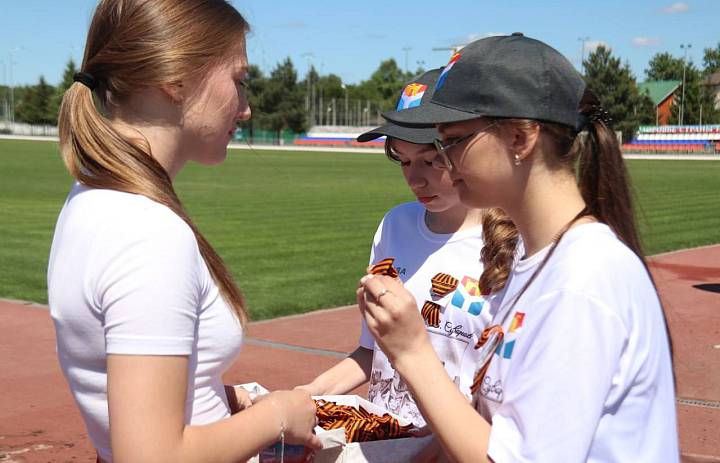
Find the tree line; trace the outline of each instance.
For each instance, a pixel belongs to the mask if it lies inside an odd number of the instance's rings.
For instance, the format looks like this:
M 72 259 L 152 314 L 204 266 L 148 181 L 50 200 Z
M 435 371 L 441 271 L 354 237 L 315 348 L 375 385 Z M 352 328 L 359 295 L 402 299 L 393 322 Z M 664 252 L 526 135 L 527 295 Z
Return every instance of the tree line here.
M 379 112 L 394 108 L 400 87 L 424 70 L 419 68 L 414 72 L 404 72 L 393 59 L 383 60 L 368 79 L 356 84 L 346 84 L 335 74 L 320 75 L 313 66 L 301 81 L 292 60 L 286 57 L 266 76 L 258 66 L 251 65 L 247 77 L 249 98 L 253 113 L 253 118 L 242 125 L 251 132 L 261 130 L 281 133 L 285 130 L 300 134 L 315 125 L 374 125 L 380 123 Z M 648 95 L 641 92 L 627 62 L 623 63 L 608 47 L 600 46 L 588 55 L 582 64 L 582 70 L 589 85 L 596 93 L 613 120 L 615 129 L 622 131 L 624 139 L 629 139 L 640 125 L 653 125 L 656 119 L 655 107 Z M 715 108 L 713 89 L 704 84 L 709 75 L 720 70 L 720 41 L 716 47 L 704 49 L 702 67 L 666 52 L 654 55 L 649 63 L 644 76 L 647 81 L 670 80 L 682 81 L 685 72 L 683 124 L 712 123 L 720 123 L 720 111 Z M 72 83 L 73 74 L 78 70 L 72 58 L 66 65 L 61 82 L 56 86 L 50 85 L 42 75 L 37 84 L 13 88 L 14 116 L 16 121 L 34 124 L 56 124 L 59 106 L 64 92 Z M 0 108 L 5 107 L 4 114 L 6 119 L 9 88 L 0 86 Z M 680 99 L 676 97 L 669 123 L 678 124 Z

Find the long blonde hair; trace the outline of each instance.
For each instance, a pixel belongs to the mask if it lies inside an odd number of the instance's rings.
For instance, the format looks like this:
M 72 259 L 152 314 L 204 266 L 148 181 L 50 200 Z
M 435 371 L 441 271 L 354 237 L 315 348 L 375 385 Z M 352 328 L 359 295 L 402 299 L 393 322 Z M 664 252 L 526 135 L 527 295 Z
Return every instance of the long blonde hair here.
M 59 113 L 60 147 L 68 172 L 80 182 L 90 187 L 108 189 L 142 195 L 168 207 L 188 224 L 195 236 L 202 256 L 223 297 L 232 308 L 243 325 L 247 322 L 248 316 L 243 296 L 221 258 L 196 227 L 185 211 L 174 189 L 169 175 L 153 156 L 147 141 L 126 136 L 115 129 L 107 117 L 110 108 L 140 89 L 174 84 L 205 72 L 214 64 L 245 43 L 245 36 L 249 29 L 248 23 L 226 0 L 102 0 L 96 8 L 88 34 L 81 71 L 91 75 L 95 82 L 93 91 L 85 84 L 76 82 L 65 93 Z

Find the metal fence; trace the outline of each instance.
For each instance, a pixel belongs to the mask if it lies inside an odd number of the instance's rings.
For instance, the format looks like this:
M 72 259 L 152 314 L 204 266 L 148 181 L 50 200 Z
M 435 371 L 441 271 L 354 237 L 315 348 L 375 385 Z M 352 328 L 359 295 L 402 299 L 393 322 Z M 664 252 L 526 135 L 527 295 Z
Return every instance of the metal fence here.
M 58 130 L 56 126 L 50 125 L 38 125 L 5 121 L 0 121 L 0 134 L 8 134 L 24 136 L 58 136 Z
M 368 100 L 351 99 L 343 98 L 324 98 L 316 95 L 314 98 L 306 98 L 305 107 L 308 117 L 309 126 L 374 126 L 382 124 L 383 120 L 381 116 L 381 111 L 378 105 Z

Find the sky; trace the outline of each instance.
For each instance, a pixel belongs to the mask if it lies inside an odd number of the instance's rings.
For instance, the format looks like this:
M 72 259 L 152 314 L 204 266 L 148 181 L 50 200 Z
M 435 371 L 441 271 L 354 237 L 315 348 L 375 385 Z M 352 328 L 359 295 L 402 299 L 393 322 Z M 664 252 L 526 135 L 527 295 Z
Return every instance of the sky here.
M 656 0 L 447 0 L 443 1 L 367 0 L 349 2 L 342 0 L 231 0 L 232 4 L 245 16 L 253 28 L 248 40 L 248 59 L 268 74 L 280 61 L 290 56 L 301 78 L 312 63 L 321 74 L 335 73 L 350 84 L 366 80 L 384 59 L 394 58 L 400 67 L 414 70 L 420 65 L 427 69 L 444 65 L 450 57 L 449 47 L 487 36 L 517 32 L 542 40 L 559 50 L 578 67 L 582 57 L 599 44 L 608 45 L 623 62 L 628 62 L 636 78 L 644 81 L 646 65 L 654 54 L 666 51 L 680 58 L 688 50 L 687 59 L 702 67 L 703 49 L 717 47 L 720 42 L 720 0 L 690 0 L 683 2 Z M 0 84 L 35 84 L 42 74 L 50 84 L 58 84 L 69 57 L 80 63 L 87 31 L 96 0 L 0 0 Z M 691 44 L 691 48 L 682 49 L 681 45 Z

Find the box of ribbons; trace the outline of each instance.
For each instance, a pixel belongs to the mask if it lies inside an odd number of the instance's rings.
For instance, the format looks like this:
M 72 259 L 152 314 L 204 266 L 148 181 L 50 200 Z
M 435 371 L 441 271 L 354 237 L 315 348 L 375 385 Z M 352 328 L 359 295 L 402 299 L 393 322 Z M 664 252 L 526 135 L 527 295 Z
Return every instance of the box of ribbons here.
M 413 437 L 414 427 L 400 418 L 394 416 L 382 408 L 364 399 L 354 395 L 315 396 L 319 425 L 315 431 L 323 443 L 323 449 L 316 452 L 314 461 L 319 463 L 342 462 L 354 463 L 358 462 L 389 463 L 412 461 L 431 441 L 432 436 Z

